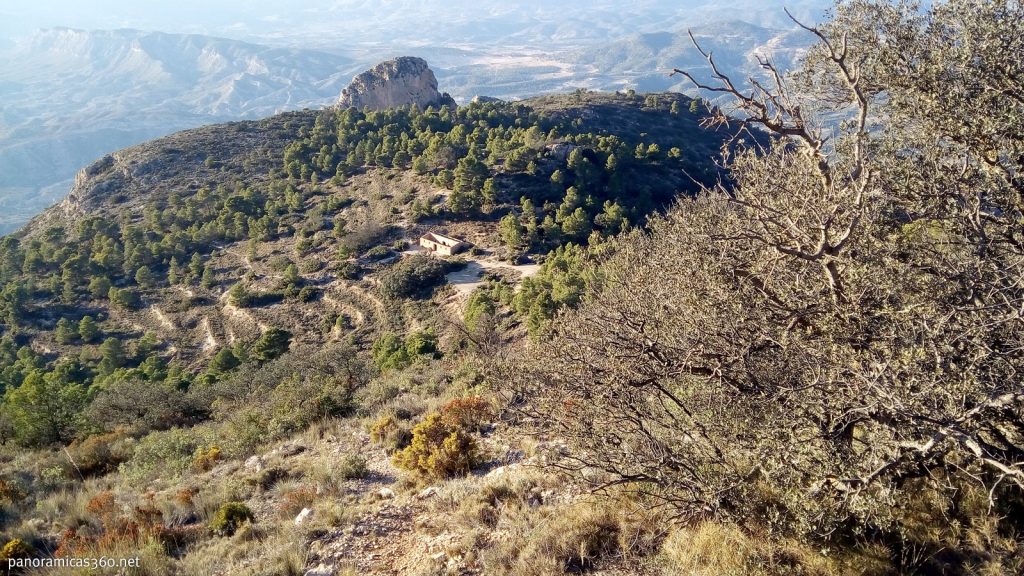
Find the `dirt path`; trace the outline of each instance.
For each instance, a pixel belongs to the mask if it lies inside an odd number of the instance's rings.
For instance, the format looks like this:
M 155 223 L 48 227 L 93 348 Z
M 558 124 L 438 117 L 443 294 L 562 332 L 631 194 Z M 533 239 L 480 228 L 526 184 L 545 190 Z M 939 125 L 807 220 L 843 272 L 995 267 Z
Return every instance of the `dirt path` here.
M 356 326 L 362 326 L 365 322 L 365 313 L 361 310 L 353 305 L 339 300 L 328 292 L 324 291 L 324 301 L 339 309 L 343 313 L 350 317 Z
M 464 268 L 450 273 L 446 277 L 449 283 L 453 286 L 460 297 L 467 297 L 478 287 L 483 284 L 482 277 L 487 270 L 505 270 L 519 273 L 520 280 L 537 274 L 541 266 L 537 264 L 519 265 L 513 265 L 494 260 L 470 260 Z
M 172 331 L 176 330 L 176 326 L 159 307 L 154 304 L 150 308 L 151 313 L 153 314 L 161 326 L 168 330 Z
M 268 326 L 255 317 L 253 314 L 234 305 L 229 302 L 224 302 L 222 309 L 226 316 L 257 326 L 261 332 L 267 330 Z
M 208 316 L 205 316 L 200 325 L 200 329 L 206 332 L 206 337 L 201 346 L 204 352 L 208 352 L 217 348 L 218 343 L 213 333 L 210 320 Z

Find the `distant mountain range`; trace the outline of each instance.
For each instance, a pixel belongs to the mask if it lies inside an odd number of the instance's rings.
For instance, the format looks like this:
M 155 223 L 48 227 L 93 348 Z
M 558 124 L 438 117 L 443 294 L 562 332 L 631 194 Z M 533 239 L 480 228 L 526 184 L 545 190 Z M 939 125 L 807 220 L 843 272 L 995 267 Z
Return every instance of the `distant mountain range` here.
M 62 28 L 44 30 L 0 49 L 0 233 L 9 232 L 66 194 L 76 170 L 108 152 L 182 129 L 229 120 L 259 118 L 290 109 L 317 108 L 334 102 L 353 75 L 384 59 L 407 54 L 425 58 L 436 73 L 441 88 L 463 103 L 479 94 L 509 99 L 574 89 L 659 91 L 674 90 L 696 93 L 680 78 L 667 76 L 673 66 L 706 72 L 706 64 L 685 35 L 688 26 L 728 72 L 742 78 L 758 72 L 755 54 L 769 54 L 783 69 L 791 66 L 809 44 L 809 37 L 786 27 L 780 7 L 742 1 L 728 9 L 700 0 L 670 6 L 663 2 L 641 2 L 616 18 L 614 3 L 597 1 L 589 8 L 571 0 L 557 19 L 546 2 L 525 3 L 514 10 L 483 2 L 482 9 L 470 15 L 452 8 L 429 15 L 438 26 L 411 28 L 422 8 L 415 2 L 405 3 L 401 16 L 381 16 L 370 31 L 346 30 L 372 3 L 340 2 L 325 8 L 298 31 L 309 44 L 338 48 L 298 49 L 192 34 L 174 34 L 133 30 L 87 31 Z M 796 14 L 812 19 L 825 3 L 820 0 L 796 2 Z M 313 40 L 314 31 L 329 25 L 341 26 L 341 32 Z M 730 13 L 744 16 L 744 21 L 726 19 Z M 384 30 L 393 41 L 384 44 Z
M 349 58 L 325 52 L 278 48 L 202 36 L 149 33 L 130 30 L 94 31 L 54 29 L 41 32 L 0 55 L 0 204 L 0 231 L 11 229 L 67 192 L 67 182 L 79 168 L 105 153 L 173 131 L 219 121 L 267 116 L 280 111 L 321 105 L 336 98 L 357 67 Z

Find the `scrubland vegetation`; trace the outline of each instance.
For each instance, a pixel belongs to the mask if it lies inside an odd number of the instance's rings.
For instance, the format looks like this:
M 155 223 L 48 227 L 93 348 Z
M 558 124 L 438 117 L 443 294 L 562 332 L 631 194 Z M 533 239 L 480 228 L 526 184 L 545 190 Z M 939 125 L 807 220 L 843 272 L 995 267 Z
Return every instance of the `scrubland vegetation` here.
M 1024 479 L 1024 283 L 1024 87 L 1022 13 L 1018 3 L 957 0 L 928 9 L 859 0 L 842 3 L 829 23 L 805 31 L 819 40 L 799 72 L 749 92 L 721 74 L 704 88 L 730 96 L 735 107 L 713 108 L 677 95 L 575 94 L 451 109 L 331 110 L 287 116 L 288 143 L 223 160 L 210 153 L 197 169 L 209 182 L 163 188 L 134 203 L 111 196 L 96 214 L 75 223 L 45 218 L 0 244 L 0 384 L 3 390 L 0 495 L 3 558 L 138 556 L 138 574 L 870 574 L 1016 574 L 1024 571 L 1021 531 Z M 483 256 L 539 262 L 537 274 L 522 279 L 490 272 L 464 300 L 446 286 L 447 274 Z M 475 251 L 450 259 L 405 253 L 418 231 L 435 227 L 474 232 Z M 822 114 L 843 121 L 822 129 Z

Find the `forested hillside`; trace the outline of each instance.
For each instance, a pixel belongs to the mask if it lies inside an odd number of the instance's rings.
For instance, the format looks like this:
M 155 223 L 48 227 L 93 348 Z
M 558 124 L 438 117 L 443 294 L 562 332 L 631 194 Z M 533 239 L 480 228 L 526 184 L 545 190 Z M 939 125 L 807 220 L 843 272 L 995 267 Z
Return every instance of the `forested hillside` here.
M 483 345 L 501 347 L 532 334 L 535 339 L 559 308 L 577 303 L 589 280 L 582 271 L 592 258 L 611 249 L 610 239 L 720 177 L 712 159 L 732 132 L 703 130 L 698 124 L 710 111 L 686 97 L 670 94 L 602 94 L 581 92 L 514 103 L 488 102 L 459 108 L 308 111 L 187 131 L 105 157 L 82 172 L 69 198 L 2 242 L 2 435 L 15 460 L 3 476 L 12 491 L 4 522 L 8 529 L 28 530 L 19 540 L 39 553 L 99 552 L 113 536 L 104 524 L 68 525 L 60 513 L 37 531 L 33 508 L 71 493 L 89 494 L 93 479 L 118 478 L 126 503 L 158 481 L 181 482 L 196 470 L 246 458 L 321 421 L 392 413 L 387 406 L 412 392 L 395 378 L 432 379 L 423 405 L 379 417 L 376 428 L 398 426 L 382 445 L 387 451 L 406 447 L 411 426 L 435 398 L 469 393 L 480 377 L 464 382 L 450 367 L 466 364 Z M 472 242 L 471 251 L 449 259 L 415 253 L 420 234 L 439 229 Z M 165 510 L 160 529 L 193 530 L 206 525 Z M 428 466 L 427 476 L 458 471 Z M 184 543 L 168 548 L 173 557 L 189 549 Z M 155 533 L 132 535 L 147 542 Z
M 858 0 L 842 4 L 829 24 L 804 30 L 814 44 L 798 73 L 786 77 L 762 63 L 776 83 L 744 89 L 719 71 L 706 87 L 732 99 L 736 108 L 721 110 L 678 95 L 576 93 L 438 109 L 324 109 L 189 131 L 108 156 L 81 173 L 70 198 L 2 242 L 0 522 L 7 559 L 138 557 L 137 574 L 650 574 L 1019 574 L 1024 568 L 1021 519 L 1024 508 L 1024 241 L 1022 9 L 1016 2 L 951 1 L 927 9 Z M 416 246 L 427 231 L 468 242 L 462 253 L 444 257 Z M 824 128 L 817 113 L 847 118 Z

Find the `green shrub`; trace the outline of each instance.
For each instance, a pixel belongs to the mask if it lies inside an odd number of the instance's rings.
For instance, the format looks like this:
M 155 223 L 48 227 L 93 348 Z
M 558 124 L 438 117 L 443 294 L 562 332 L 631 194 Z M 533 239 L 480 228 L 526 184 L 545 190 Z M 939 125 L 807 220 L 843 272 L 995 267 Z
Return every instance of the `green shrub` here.
M 158 474 L 164 478 L 173 478 L 179 476 L 191 468 L 196 451 L 207 444 L 197 429 L 184 429 L 176 428 L 166 431 L 154 432 L 141 439 L 136 446 L 132 458 L 119 466 L 120 473 L 130 482 L 139 482 L 144 481 Z
M 372 354 L 374 363 L 380 370 L 399 369 L 408 365 L 411 360 L 408 354 L 405 346 L 401 339 L 395 334 L 387 333 L 378 338 L 372 345 Z
M 26 559 L 32 557 L 33 549 L 21 539 L 12 539 L 7 542 L 0 551 L 0 560 Z
M 412 444 L 395 454 L 393 460 L 396 466 L 428 479 L 437 480 L 466 474 L 475 466 L 479 464 L 480 458 L 476 441 L 465 429 L 449 421 L 440 413 L 433 413 L 412 429 Z
M 217 536 L 231 536 L 244 522 L 253 520 L 253 516 L 252 512 L 244 503 L 238 502 L 229 502 L 222 505 L 214 515 L 210 522 L 210 528 Z
M 271 417 L 269 422 L 270 430 L 273 434 L 281 435 L 305 429 L 315 421 L 320 419 L 347 415 L 353 407 L 352 390 L 351 384 L 345 378 L 317 377 L 305 377 L 295 374 L 284 379 L 273 389 L 264 408 Z
M 362 257 L 369 260 L 380 260 L 386 258 L 392 253 L 391 249 L 386 246 L 378 245 L 365 252 Z
M 426 255 L 416 255 L 400 260 L 380 274 L 380 288 L 383 295 L 389 298 L 419 298 L 428 297 L 434 288 L 443 281 L 445 276 L 452 269 L 452 264 L 446 261 Z
M 342 459 L 336 469 L 337 474 L 341 479 L 350 480 L 364 478 L 367 473 L 367 460 L 363 457 L 356 454 L 351 454 Z
M 291 343 L 292 334 L 285 330 L 274 327 L 266 330 L 254 344 L 251 351 L 252 357 L 260 361 L 266 361 L 274 359 L 282 355 L 288 350 Z
M 320 291 L 313 287 L 307 286 L 300 289 L 296 297 L 301 302 L 307 303 L 312 301 L 319 297 Z
M 373 361 L 380 370 L 400 369 L 410 365 L 417 357 L 427 355 L 434 357 L 438 356 L 437 338 L 433 331 L 429 330 L 415 332 L 406 337 L 404 341 L 394 334 L 388 333 L 383 335 L 374 342 L 372 346 Z

